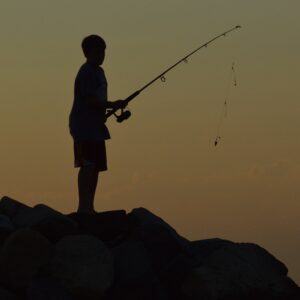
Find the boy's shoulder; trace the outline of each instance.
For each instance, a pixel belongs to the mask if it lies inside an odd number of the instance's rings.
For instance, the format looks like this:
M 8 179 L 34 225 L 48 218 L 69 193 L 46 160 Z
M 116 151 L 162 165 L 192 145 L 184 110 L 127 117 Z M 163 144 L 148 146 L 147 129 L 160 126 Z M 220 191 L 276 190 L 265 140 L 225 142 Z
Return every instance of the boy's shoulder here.
M 101 67 L 92 65 L 87 63 L 83 63 L 79 69 L 77 77 L 83 77 L 100 76 L 105 76 L 104 70 Z

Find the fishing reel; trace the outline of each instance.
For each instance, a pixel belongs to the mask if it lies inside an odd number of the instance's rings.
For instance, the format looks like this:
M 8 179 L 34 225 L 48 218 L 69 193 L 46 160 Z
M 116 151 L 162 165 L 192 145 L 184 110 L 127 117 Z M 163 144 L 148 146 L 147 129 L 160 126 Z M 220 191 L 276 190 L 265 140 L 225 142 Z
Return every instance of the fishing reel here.
M 128 119 L 131 115 L 131 112 L 129 110 L 125 110 L 125 112 L 123 108 L 121 108 L 121 112 L 118 116 L 115 112 L 114 115 L 119 123 L 123 122 L 123 121 Z

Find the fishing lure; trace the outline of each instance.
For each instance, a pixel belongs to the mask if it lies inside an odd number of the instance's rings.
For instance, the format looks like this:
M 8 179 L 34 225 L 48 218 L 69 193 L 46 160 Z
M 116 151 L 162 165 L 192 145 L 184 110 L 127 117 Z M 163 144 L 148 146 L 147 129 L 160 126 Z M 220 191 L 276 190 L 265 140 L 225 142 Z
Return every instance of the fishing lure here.
M 235 63 L 233 62 L 231 66 L 231 67 L 228 79 L 227 89 L 225 98 L 220 115 L 218 124 L 216 137 L 214 143 L 215 148 L 219 143 L 221 139 L 220 133 L 221 127 L 225 118 L 227 117 L 228 107 L 228 105 L 230 90 L 232 86 L 237 87 L 237 80 L 235 68 Z

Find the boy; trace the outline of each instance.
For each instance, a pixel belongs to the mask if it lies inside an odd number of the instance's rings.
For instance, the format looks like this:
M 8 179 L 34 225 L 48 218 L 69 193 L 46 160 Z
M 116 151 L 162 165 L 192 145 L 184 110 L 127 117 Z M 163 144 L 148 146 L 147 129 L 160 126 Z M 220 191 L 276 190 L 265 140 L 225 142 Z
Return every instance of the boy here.
M 106 122 L 105 113 L 107 108 L 121 108 L 126 106 L 125 101 L 121 100 L 113 101 L 107 101 L 107 81 L 103 69 L 99 66 L 104 62 L 106 43 L 99 35 L 90 35 L 83 39 L 81 46 L 86 59 L 86 61 L 79 70 L 75 80 L 74 95 L 74 100 L 69 119 L 69 129 L 74 141 L 74 166 L 80 168 L 78 175 L 79 206 L 77 212 L 91 214 L 95 214 L 94 205 L 94 198 L 98 180 L 98 173 L 107 169 L 105 140 L 110 139 L 110 135 L 105 123 Z

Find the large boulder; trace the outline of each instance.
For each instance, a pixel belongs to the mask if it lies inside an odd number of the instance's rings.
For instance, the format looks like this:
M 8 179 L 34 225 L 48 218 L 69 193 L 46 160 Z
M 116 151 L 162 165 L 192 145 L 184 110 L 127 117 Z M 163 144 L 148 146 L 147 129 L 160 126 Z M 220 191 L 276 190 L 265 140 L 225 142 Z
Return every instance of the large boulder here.
M 48 278 L 44 276 L 40 276 L 35 278 L 34 278 L 27 290 L 27 300 L 71 300 L 75 299 L 70 295 L 70 293 L 65 290 L 58 282 L 50 278 Z
M 29 220 L 30 214 L 28 214 L 27 219 L 27 224 L 31 226 L 34 229 L 38 231 L 46 237 L 52 242 L 55 243 L 63 237 L 69 235 L 75 234 L 79 232 L 79 227 L 76 221 L 66 215 L 62 214 L 55 210 L 43 204 L 39 204 L 34 207 L 32 212 L 33 220 L 31 221 Z M 25 217 L 23 220 L 25 221 Z
M 82 297 L 82 299 L 100 299 L 104 296 L 106 291 L 112 286 L 114 278 L 114 272 L 113 257 L 110 251 L 103 242 L 93 236 L 85 235 L 72 235 L 74 236 L 63 237 L 55 246 L 55 253 L 49 265 L 45 268 L 45 272 L 54 279 L 60 282 L 61 285 L 73 295 L 78 298 Z
M 18 214 L 14 216 L 12 220 L 15 225 L 19 227 L 31 227 L 36 226 L 52 218 L 53 219 L 60 220 L 60 219 L 65 223 L 70 224 L 70 226 L 76 228 L 77 226 L 76 222 L 75 222 L 71 219 L 57 211 L 43 204 L 39 204 L 28 210 L 23 210 L 22 213 L 18 213 Z
M 161 228 L 165 231 L 163 232 L 168 232 L 168 234 L 177 245 L 178 248 L 179 246 L 183 252 L 184 250 L 187 254 L 191 254 L 190 241 L 183 237 L 178 234 L 174 228 L 173 228 L 162 219 L 153 213 L 148 210 L 144 208 L 140 207 L 141 208 L 136 208 L 134 209 L 128 214 L 130 218 L 135 218 L 140 226 Z
M 10 218 L 3 214 L 0 214 L 0 232 L 12 232 L 15 228 L 13 224 L 10 219 Z
M 16 295 L 9 291 L 1 287 L 0 288 L 0 299 L 3 300 L 20 300 L 20 298 Z
M 226 246 L 236 245 L 235 244 L 235 243 L 231 241 L 218 238 L 210 238 L 212 239 L 207 239 L 195 241 L 191 241 L 191 248 L 194 255 L 197 260 L 199 264 L 205 263 L 206 259 L 216 251 Z
M 147 251 L 142 243 L 133 240 L 129 240 L 111 249 L 114 259 L 115 276 L 115 280 L 116 284 L 121 285 L 127 285 L 131 282 L 134 282 L 137 278 L 141 277 L 147 273 L 153 272 L 152 264 Z
M 118 299 L 131 300 L 177 300 L 177 298 L 170 298 L 166 290 L 155 273 L 147 273 L 126 285 L 118 286 L 120 285 L 114 286 L 109 290 L 105 300 L 120 300 Z
M 39 232 L 49 239 L 50 241 L 55 242 L 64 236 L 77 233 L 78 228 L 78 224 L 74 220 L 63 214 L 43 204 L 38 204 L 32 208 L 17 201 L 8 197 L 3 197 L 0 202 L 0 213 L 5 216 L 10 218 L 13 226 L 19 228 L 27 228 L 29 227 Z
M 12 219 L 17 216 L 31 210 L 32 208 L 18 201 L 6 196 L 4 196 L 0 201 L 0 213 L 5 215 Z
M 128 240 L 111 249 L 114 257 L 115 279 L 113 287 L 108 295 L 107 299 L 129 299 L 133 300 L 137 299 L 150 300 L 154 299 L 159 300 L 164 300 L 168 299 L 166 290 L 162 285 L 156 274 L 155 274 L 149 254 L 142 243 L 134 240 Z
M 91 234 L 97 237 L 103 241 L 107 241 L 108 242 L 119 237 L 121 235 L 126 235 L 130 227 L 129 221 L 126 214 L 126 210 L 117 210 L 113 211 L 100 212 L 92 215 L 81 213 L 72 213 L 68 215 L 71 219 L 75 221 L 79 226 L 78 230 L 80 234 Z
M 50 259 L 53 252 L 51 243 L 43 236 L 34 230 L 28 229 L 18 229 L 8 237 L 0 251 L 0 279 L 4 284 L 17 290 L 24 289 L 29 285 L 32 279 L 38 272 L 41 267 L 47 264 Z
M 210 255 L 206 255 L 206 260 L 189 275 L 183 284 L 182 290 L 187 299 L 191 300 L 198 299 L 209 300 L 232 299 L 255 299 L 258 297 L 265 297 L 265 299 L 290 299 L 297 291 L 297 286 L 286 276 L 287 270 L 284 265 L 264 249 L 254 244 L 243 243 L 239 244 L 228 244 L 214 251 Z
M 147 250 L 154 266 L 157 271 L 162 271 L 167 268 L 172 262 L 175 259 L 179 256 L 184 255 L 188 257 L 191 256 L 187 252 L 187 247 L 182 247 L 182 245 L 174 235 L 170 232 L 168 228 L 162 225 L 158 224 L 145 224 L 141 225 L 132 232 L 131 237 L 133 239 L 143 243 L 144 246 Z
M 0 246 L 3 244 L 6 239 L 13 231 L 15 229 L 13 224 L 10 219 L 10 218 L 3 214 L 0 214 Z
M 130 214 L 139 220 L 139 224 L 132 232 L 130 237 L 135 240 L 141 242 L 147 251 L 153 267 L 161 283 L 166 289 L 170 298 L 173 299 L 179 299 L 181 283 L 197 264 L 194 253 L 192 250 L 190 242 L 186 239 L 177 234 L 177 232 L 160 218 L 143 208 L 138 209 L 134 209 Z

